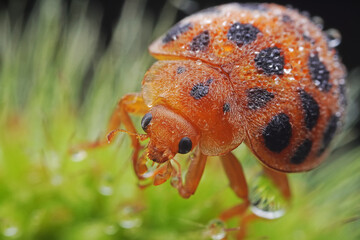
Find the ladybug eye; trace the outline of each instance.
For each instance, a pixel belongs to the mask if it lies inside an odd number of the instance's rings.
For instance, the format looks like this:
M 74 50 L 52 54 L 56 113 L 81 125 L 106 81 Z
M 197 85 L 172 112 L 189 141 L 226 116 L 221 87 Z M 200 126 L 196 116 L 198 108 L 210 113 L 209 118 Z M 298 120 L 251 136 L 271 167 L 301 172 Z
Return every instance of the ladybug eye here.
M 189 152 L 192 148 L 192 143 L 190 139 L 191 138 L 185 137 L 181 139 L 179 143 L 179 148 L 178 152 L 181 154 L 185 154 Z
M 146 131 L 146 129 L 151 121 L 152 119 L 152 114 L 150 113 L 146 113 L 142 119 L 141 122 L 141 126 L 144 131 Z

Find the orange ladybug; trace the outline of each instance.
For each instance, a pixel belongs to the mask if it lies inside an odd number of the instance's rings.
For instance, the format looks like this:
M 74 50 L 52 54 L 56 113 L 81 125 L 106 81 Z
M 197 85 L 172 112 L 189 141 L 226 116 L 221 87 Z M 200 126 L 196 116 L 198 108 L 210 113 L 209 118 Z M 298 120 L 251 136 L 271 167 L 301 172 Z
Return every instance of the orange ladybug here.
M 125 95 L 120 101 L 109 123 L 110 139 L 119 130 L 115 130 L 122 123 L 131 136 L 134 153 L 132 158 L 135 171 L 139 179 L 144 179 L 147 171 L 145 163 L 147 158 L 159 164 L 152 177 L 156 186 L 171 177 L 178 177 L 178 181 L 172 183 L 182 197 L 187 198 L 194 194 L 202 175 L 208 156 L 219 156 L 230 181 L 230 185 L 237 195 L 244 200 L 242 204 L 225 212 L 220 217 L 225 220 L 232 216 L 244 213 L 249 205 L 247 185 L 241 165 L 231 151 L 244 142 L 263 165 L 265 173 L 278 185 L 285 198 L 290 198 L 290 190 L 285 173 L 307 171 L 319 165 L 329 153 L 329 145 L 342 124 L 345 108 L 345 81 L 346 71 L 333 47 L 328 44 L 328 38 L 321 28 L 296 10 L 274 4 L 240 4 L 234 3 L 214 7 L 201 11 L 182 20 L 149 46 L 149 51 L 157 60 L 146 73 L 142 82 L 142 92 Z M 177 154 L 184 154 L 194 151 L 184 183 L 181 179 L 180 168 L 170 162 Z M 130 114 L 143 116 L 141 126 L 146 134 L 138 134 L 130 118 Z M 142 147 L 139 140 L 150 138 L 144 154 L 140 154 Z

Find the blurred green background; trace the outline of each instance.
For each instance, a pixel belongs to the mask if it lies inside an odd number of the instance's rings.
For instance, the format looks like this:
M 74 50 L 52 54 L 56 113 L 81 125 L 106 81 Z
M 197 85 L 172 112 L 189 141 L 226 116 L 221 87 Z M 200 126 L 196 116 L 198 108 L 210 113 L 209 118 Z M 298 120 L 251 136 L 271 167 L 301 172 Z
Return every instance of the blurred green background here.
M 81 151 L 70 155 L 68 150 L 80 143 L 104 137 L 107 121 L 119 98 L 126 93 L 140 90 L 140 82 L 145 72 L 154 60 L 146 51 L 149 43 L 168 29 L 174 23 L 177 9 L 171 3 L 164 3 L 157 18 L 147 12 L 141 0 L 126 0 L 106 51 L 100 29 L 101 10 L 89 9 L 86 1 L 74 1 L 66 6 L 60 1 L 38 1 L 24 23 L 23 18 L 13 20 L 10 14 L 16 7 L 0 11 L 0 239 L 198 239 L 216 239 L 207 233 L 209 222 L 217 217 L 221 211 L 240 202 L 231 190 L 217 158 L 210 158 L 196 195 L 185 201 L 169 183 L 140 190 L 132 169 L 129 138 L 121 134 L 112 146 L 85 152 Z M 349 69 L 349 104 L 347 122 L 342 133 L 337 139 L 336 147 L 327 161 L 320 167 L 310 172 L 290 175 L 290 182 L 293 192 L 293 201 L 285 216 L 277 220 L 253 222 L 249 229 L 249 239 L 360 239 L 360 148 L 357 140 L 359 136 L 354 127 L 357 123 L 359 114 L 360 68 Z M 258 162 L 243 145 L 234 152 L 243 164 L 250 186 L 260 171 Z M 227 222 L 227 228 L 236 227 L 237 220 Z M 140 119 L 134 118 L 139 127 Z

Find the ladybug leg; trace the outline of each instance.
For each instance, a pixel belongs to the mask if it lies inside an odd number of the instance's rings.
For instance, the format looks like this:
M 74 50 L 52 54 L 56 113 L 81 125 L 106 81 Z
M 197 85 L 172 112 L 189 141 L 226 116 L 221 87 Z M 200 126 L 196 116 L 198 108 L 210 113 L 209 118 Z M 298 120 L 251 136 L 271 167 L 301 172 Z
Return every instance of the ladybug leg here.
M 243 199 L 243 203 L 235 206 L 225 211 L 220 215 L 220 219 L 224 221 L 231 218 L 235 216 L 243 215 L 249 207 L 250 203 L 248 197 L 248 188 L 243 170 L 242 166 L 235 156 L 231 152 L 220 157 L 223 166 L 226 174 L 230 181 L 230 186 L 235 193 L 239 198 Z
M 133 133 L 138 133 L 131 119 L 129 114 L 141 116 L 147 113 L 149 109 L 146 105 L 140 93 L 131 93 L 133 94 L 128 94 L 122 97 L 118 103 L 117 107 L 113 113 L 110 119 L 108 126 L 108 132 L 112 131 L 120 126 L 120 124 L 123 124 L 126 130 Z M 133 166 L 136 174 L 139 179 L 144 179 L 143 174 L 147 171 L 146 162 L 146 153 L 139 157 L 139 153 L 142 148 L 138 139 L 135 135 L 129 135 L 131 139 L 132 146 L 134 150 L 132 157 Z
M 142 115 L 146 114 L 149 109 L 145 104 L 143 99 L 140 93 L 132 93 L 126 95 L 122 97 L 118 103 L 116 108 L 113 113 L 110 119 L 107 130 L 110 132 L 118 128 L 122 123 L 126 130 L 132 133 L 138 133 L 131 119 L 129 114 L 138 115 Z M 130 135 L 132 146 L 134 150 L 132 157 L 133 164 L 134 168 L 136 174 L 139 179 L 143 179 L 142 174 L 147 171 L 146 162 L 146 155 L 144 154 L 139 157 L 139 153 L 142 148 L 138 139 L 135 135 Z M 103 140 L 99 140 L 95 142 L 81 145 L 79 148 L 84 149 L 90 149 L 108 145 L 109 143 L 108 138 Z
M 280 172 L 276 171 L 264 166 L 263 169 L 264 169 L 264 173 L 269 177 L 278 188 L 286 200 L 289 201 L 291 197 L 291 192 L 287 176 L 285 173 Z
M 185 182 L 183 183 L 181 175 L 180 166 L 178 171 L 174 170 L 172 174 L 176 174 L 177 181 L 172 183 L 173 186 L 178 189 L 179 194 L 184 198 L 188 198 L 195 193 L 201 178 L 202 177 L 206 162 L 207 158 L 207 156 L 201 153 L 199 149 L 200 148 L 196 148 L 194 156 L 190 159 L 190 164 L 187 171 L 185 178 Z
M 145 104 L 143 99 L 140 93 L 132 93 L 123 96 L 118 103 L 117 107 L 114 111 L 110 119 L 108 126 L 108 130 L 109 132 L 119 127 L 121 123 L 124 124 L 125 128 L 130 132 L 136 133 L 137 132 L 130 118 L 129 113 L 137 116 L 141 116 L 145 114 L 149 111 L 149 107 Z M 138 143 L 136 136 L 131 136 L 132 141 L 133 145 L 137 142 Z
M 246 229 L 247 230 L 249 223 L 250 223 L 255 220 L 260 219 L 259 217 L 252 213 L 248 213 L 250 214 L 247 214 L 240 219 L 239 230 L 236 235 L 236 239 L 239 240 L 245 239 L 247 233 Z

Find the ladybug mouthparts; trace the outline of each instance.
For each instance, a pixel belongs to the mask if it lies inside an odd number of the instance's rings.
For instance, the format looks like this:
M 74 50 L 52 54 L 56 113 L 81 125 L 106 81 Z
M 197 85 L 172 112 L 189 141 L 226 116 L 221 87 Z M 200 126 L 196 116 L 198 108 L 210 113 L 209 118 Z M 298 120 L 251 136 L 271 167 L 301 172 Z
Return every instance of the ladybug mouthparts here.
M 160 150 L 160 149 L 156 147 L 150 147 L 152 146 L 148 147 L 148 152 L 147 154 L 150 160 L 151 159 L 153 161 L 157 163 L 163 163 L 173 158 L 174 156 L 170 149 Z

